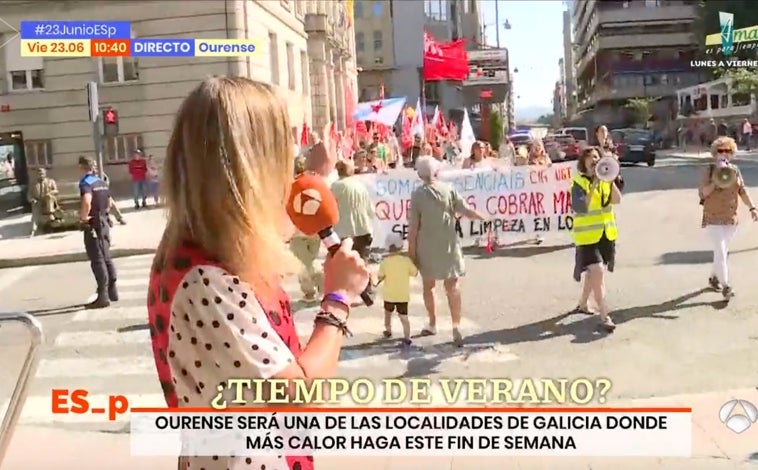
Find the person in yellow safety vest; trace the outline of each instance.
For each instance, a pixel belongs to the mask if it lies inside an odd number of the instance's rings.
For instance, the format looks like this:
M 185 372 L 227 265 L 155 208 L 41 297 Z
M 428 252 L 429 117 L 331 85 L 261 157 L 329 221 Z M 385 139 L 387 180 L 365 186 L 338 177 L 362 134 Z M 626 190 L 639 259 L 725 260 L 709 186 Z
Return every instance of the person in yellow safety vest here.
M 579 283 L 584 272 L 584 279 L 582 291 L 577 307 L 571 313 L 592 314 L 587 303 L 591 293 L 597 306 L 602 328 L 609 332 L 616 330 L 605 298 L 605 268 L 610 272 L 614 270 L 615 256 L 615 241 L 618 235 L 613 206 L 621 202 L 621 191 L 616 181 L 612 182 L 600 181 L 595 174 L 595 168 L 600 157 L 600 153 L 597 148 L 591 147 L 584 150 L 577 163 L 578 174 L 572 179 L 571 192 L 571 202 L 574 213 L 572 235 L 576 249 L 574 278 Z

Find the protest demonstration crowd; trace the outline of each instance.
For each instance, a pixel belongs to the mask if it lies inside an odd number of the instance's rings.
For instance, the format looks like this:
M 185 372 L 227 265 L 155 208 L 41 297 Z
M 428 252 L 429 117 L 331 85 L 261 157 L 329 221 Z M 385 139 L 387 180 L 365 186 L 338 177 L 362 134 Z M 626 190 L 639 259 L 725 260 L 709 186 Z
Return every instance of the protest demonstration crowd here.
M 384 337 L 391 337 L 392 314 L 397 312 L 403 327 L 402 347 L 411 346 L 411 334 L 408 319 L 409 279 L 420 273 L 424 289 L 424 303 L 429 317 L 421 335 L 436 335 L 436 309 L 433 290 L 437 281 L 443 282 L 452 320 L 454 345 L 463 346 L 463 338 L 458 326 L 461 319 L 461 294 L 458 280 L 465 274 L 462 244 L 470 241 L 491 252 L 498 244 L 498 232 L 519 232 L 530 234 L 526 242 L 543 243 L 542 231 L 571 229 L 572 219 L 568 190 L 574 163 L 560 163 L 561 169 L 549 174 L 546 170 L 553 165 L 541 139 L 533 136 L 526 145 L 515 146 L 507 136 L 497 145 L 475 138 L 467 112 L 460 127 L 446 121 L 437 108 L 428 122 L 423 113 L 408 106 L 399 112 L 400 130 L 396 133 L 393 126 L 377 121 L 358 121 L 351 132 L 341 134 L 328 125 L 320 135 L 303 125 L 296 157 L 295 174 L 322 173 L 330 184 L 339 208 L 339 222 L 335 229 L 341 239 L 352 238 L 354 248 L 366 262 L 380 263 L 375 282 L 382 285 L 385 316 Z M 317 260 L 321 243 L 319 236 L 296 233 L 289 246 L 305 267 L 299 278 L 305 301 L 319 302 L 323 282 Z M 612 146 L 606 128 L 598 128 L 599 140 Z M 382 260 L 372 248 L 388 253 Z M 605 325 L 612 329 L 613 323 L 605 315 Z M 496 175 L 511 175 L 503 180 Z M 476 174 L 476 178 L 467 180 L 467 176 Z M 326 163 L 332 157 L 337 163 Z

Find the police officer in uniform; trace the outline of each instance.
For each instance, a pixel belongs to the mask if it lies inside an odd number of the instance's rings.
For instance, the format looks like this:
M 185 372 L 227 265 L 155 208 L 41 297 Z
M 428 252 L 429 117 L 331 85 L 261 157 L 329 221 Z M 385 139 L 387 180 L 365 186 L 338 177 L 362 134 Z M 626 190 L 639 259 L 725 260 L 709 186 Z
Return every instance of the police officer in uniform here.
M 117 277 L 115 267 L 110 256 L 110 227 L 108 221 L 108 212 L 110 204 L 110 192 L 106 183 L 95 174 L 96 165 L 93 160 L 85 157 L 79 157 L 79 165 L 83 175 L 79 182 L 81 205 L 79 216 L 84 234 L 84 245 L 97 285 L 97 298 L 84 307 L 90 309 L 98 309 L 108 307 L 111 302 L 118 301 L 118 294 L 116 286 Z

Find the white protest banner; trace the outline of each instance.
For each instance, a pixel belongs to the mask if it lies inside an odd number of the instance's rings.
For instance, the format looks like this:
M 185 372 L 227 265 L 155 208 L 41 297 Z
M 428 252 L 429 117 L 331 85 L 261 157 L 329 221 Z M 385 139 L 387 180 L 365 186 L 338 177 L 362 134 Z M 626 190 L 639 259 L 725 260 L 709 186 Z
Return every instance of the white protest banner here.
M 471 206 L 488 217 L 487 221 L 459 219 L 455 229 L 466 245 L 474 243 L 490 232 L 496 236 L 511 234 L 532 234 L 561 233 L 568 234 L 573 222 L 569 191 L 576 164 L 572 162 L 555 164 L 547 168 L 530 166 L 504 167 L 467 170 L 452 169 L 440 173 L 439 179 L 453 184 L 461 196 Z M 385 173 L 363 175 L 359 176 L 369 189 L 375 210 L 374 245 L 383 246 L 389 234 L 395 232 L 407 238 L 411 194 L 415 188 L 422 184 L 414 170 L 391 170 Z

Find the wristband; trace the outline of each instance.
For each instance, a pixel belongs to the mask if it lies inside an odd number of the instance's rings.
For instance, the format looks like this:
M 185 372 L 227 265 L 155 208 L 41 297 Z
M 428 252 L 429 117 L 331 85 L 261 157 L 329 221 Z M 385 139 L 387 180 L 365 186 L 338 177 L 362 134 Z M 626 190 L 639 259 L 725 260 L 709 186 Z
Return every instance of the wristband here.
M 343 295 L 338 293 L 332 292 L 333 293 L 328 293 L 324 296 L 322 300 L 322 304 L 325 302 L 332 302 L 341 305 L 349 312 L 350 310 L 350 303 L 348 299 Z
M 352 333 L 347 326 L 346 322 L 341 320 L 334 315 L 330 312 L 324 311 L 320 311 L 316 316 L 314 320 L 314 325 L 322 324 L 334 327 L 338 329 L 342 332 L 343 336 L 352 337 Z

